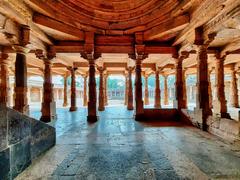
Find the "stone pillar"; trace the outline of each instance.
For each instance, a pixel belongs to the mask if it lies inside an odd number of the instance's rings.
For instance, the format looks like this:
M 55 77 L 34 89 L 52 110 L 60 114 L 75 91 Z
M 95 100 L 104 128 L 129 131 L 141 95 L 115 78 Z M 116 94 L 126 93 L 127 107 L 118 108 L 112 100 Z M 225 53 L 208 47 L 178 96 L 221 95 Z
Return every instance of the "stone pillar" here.
M 105 106 L 104 93 L 104 80 L 103 75 L 104 77 L 103 72 L 104 74 L 104 69 L 103 67 L 99 67 L 98 69 L 100 77 L 98 78 L 100 78 L 99 87 L 99 94 L 98 99 L 99 97 L 98 101 L 99 105 L 98 104 L 98 109 L 99 111 L 103 111 L 105 110 Z
M 212 89 L 211 85 L 212 87 L 211 82 L 211 75 L 212 69 L 208 71 L 208 79 L 209 85 L 208 85 L 209 99 L 209 106 L 211 110 L 213 108 L 212 99 L 213 99 L 212 94 Z
M 51 58 L 44 58 L 44 67 L 45 65 L 44 71 L 44 75 L 43 92 L 43 98 L 42 107 L 41 109 L 42 115 L 40 119 L 41 121 L 46 122 L 51 122 L 51 120 L 55 118 L 56 112 L 55 114 L 56 108 L 55 110 L 56 105 L 54 101 L 53 92 L 52 74 L 52 64 L 51 60 L 53 57 Z
M 91 59 L 89 61 L 89 76 L 88 91 L 89 95 L 87 96 L 89 97 L 88 102 L 88 113 L 87 120 L 90 122 L 96 122 L 98 118 L 97 118 L 96 101 L 96 87 L 95 70 L 95 60 Z
M 184 84 L 183 80 L 184 78 L 182 66 L 182 61 L 183 63 L 184 58 L 188 57 L 188 53 L 185 54 L 180 56 L 176 55 L 172 56 L 175 58 L 176 62 L 176 74 L 175 91 L 176 96 L 175 94 L 174 104 L 174 108 L 177 108 L 178 110 L 186 108 L 186 100 L 184 98 Z
M 128 70 L 128 96 L 127 109 L 129 110 L 133 110 L 133 96 L 132 81 L 132 73 L 133 69 L 134 68 L 130 67 L 126 70 Z
M 216 63 L 215 67 L 216 77 L 216 96 L 214 102 L 213 108 L 214 110 L 214 114 L 223 118 L 229 118 L 229 114 L 227 112 L 227 102 L 225 98 L 224 85 L 224 63 L 225 57 L 220 57 L 220 53 L 217 53 L 216 56 Z
M 238 100 L 239 102 L 238 92 L 237 81 L 236 72 L 234 68 L 235 68 L 235 64 L 233 64 L 231 70 L 231 79 L 232 77 L 231 86 L 231 106 L 237 108 L 239 107 L 239 103 Z
M 67 92 L 68 88 L 67 83 L 68 76 L 66 74 L 64 77 L 64 91 L 63 89 L 64 93 L 63 102 L 63 107 L 69 106 L 68 105 L 68 97 Z
M 159 75 L 159 71 L 157 71 L 159 70 L 155 71 L 155 102 L 154 107 L 157 108 L 161 108 L 161 99 L 160 84 Z
M 1 73 L 0 90 L 0 104 L 5 105 L 3 106 L 7 106 L 9 105 L 8 101 L 9 102 L 9 72 L 8 66 L 9 64 L 8 59 L 8 55 L 3 53 L 1 53 L 0 56 L 0 61 Z
M 144 98 L 144 103 L 145 105 L 149 105 L 149 96 L 148 83 L 148 75 L 145 74 L 145 85 Z
M 164 105 L 169 105 L 168 89 L 168 82 L 167 84 L 168 80 L 168 75 L 164 75 Z
M 125 98 L 124 105 L 126 105 L 127 107 L 128 101 L 128 75 L 125 75 Z
M 183 69 L 182 73 L 184 74 L 182 74 L 183 80 L 182 79 L 183 85 L 183 98 L 184 106 L 183 107 L 187 109 L 187 99 L 188 101 L 187 96 L 187 86 L 186 81 L 187 77 L 186 73 L 186 69 Z
M 211 112 L 209 105 L 209 100 L 208 85 L 209 87 L 208 78 L 208 62 L 207 47 L 203 45 L 199 45 L 197 51 L 197 80 L 196 107 L 195 111 L 199 117 L 199 120 L 200 128 L 204 130 L 207 130 L 207 119 Z
M 84 84 L 83 97 L 83 106 L 87 106 L 87 80 L 88 76 L 86 75 L 82 77 L 84 78 Z
M 142 72 L 141 68 L 142 62 L 142 60 L 137 58 L 136 60 L 135 73 L 135 120 L 141 120 L 143 118 L 144 114 L 143 102 L 142 95 L 142 75 L 141 77 Z
M 19 47 L 15 47 L 16 51 L 15 71 L 15 86 L 14 90 L 15 94 L 15 98 L 14 109 L 20 112 L 28 115 L 29 113 L 29 108 L 27 96 L 27 90 L 28 92 L 27 83 L 27 72 L 26 55 L 29 50 L 21 46 L 17 46 Z
M 76 82 L 75 71 L 78 69 L 76 68 L 70 68 L 71 76 L 71 105 L 69 111 L 72 112 L 77 110 L 76 101 Z
M 104 103 L 106 107 L 108 104 L 108 75 L 106 74 L 104 74 Z

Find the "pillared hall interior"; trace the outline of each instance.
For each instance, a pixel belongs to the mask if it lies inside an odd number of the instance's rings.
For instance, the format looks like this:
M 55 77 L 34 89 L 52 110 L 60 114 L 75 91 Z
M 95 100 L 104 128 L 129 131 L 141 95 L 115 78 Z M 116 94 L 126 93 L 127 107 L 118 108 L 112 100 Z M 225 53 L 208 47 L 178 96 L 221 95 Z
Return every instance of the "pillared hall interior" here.
M 240 179 L 240 16 L 240 0 L 91 0 L 0 0 L 0 156 L 0 180 L 15 179 L 19 180 L 50 179 L 85 179 L 89 180 L 102 179 L 145 179 L 149 180 L 160 179 Z

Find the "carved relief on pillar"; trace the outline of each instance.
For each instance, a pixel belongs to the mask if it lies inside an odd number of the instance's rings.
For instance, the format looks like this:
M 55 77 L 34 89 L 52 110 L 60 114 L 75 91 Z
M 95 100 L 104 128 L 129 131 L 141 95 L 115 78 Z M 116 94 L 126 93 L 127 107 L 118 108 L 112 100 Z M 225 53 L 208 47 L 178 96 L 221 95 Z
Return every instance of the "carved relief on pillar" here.
M 239 107 L 239 101 L 238 103 L 239 99 L 238 94 L 237 79 L 236 75 L 235 64 L 232 64 L 231 71 L 231 105 L 232 107 L 237 108 Z
M 104 91 L 104 79 L 103 75 L 104 77 L 104 72 L 105 68 L 101 67 L 98 67 L 99 75 L 100 75 L 99 90 L 99 94 L 98 98 L 99 96 L 98 104 L 99 102 L 98 109 L 99 111 L 103 111 L 105 110 L 105 106 Z
M 54 100 L 53 86 L 52 79 L 52 62 L 56 55 L 54 50 L 50 47 L 46 55 L 43 54 L 43 51 L 39 50 L 38 50 L 35 52 L 36 56 L 44 62 L 44 75 L 43 90 L 42 107 L 41 109 L 42 115 L 40 119 L 41 121 L 46 122 L 50 122 L 54 119 L 56 118 L 56 104 Z
M 160 82 L 159 73 L 160 73 L 157 69 L 155 72 L 155 100 L 154 107 L 157 108 L 161 108 L 161 97 L 160 86 Z
M 0 87 L 0 104 L 5 105 L 3 106 L 8 106 L 9 98 L 9 62 L 8 55 L 4 53 L 1 53 L 0 56 L 0 66 L 1 72 L 0 70 L 1 74 Z
M 88 99 L 87 96 L 87 80 L 88 76 L 86 75 L 83 76 L 84 80 L 84 84 L 83 95 L 83 106 L 87 106 Z
M 129 67 L 127 68 L 128 74 L 128 79 L 127 77 L 128 81 L 128 96 L 127 100 L 128 98 L 127 105 L 127 109 L 129 110 L 133 110 L 133 95 L 132 80 L 132 72 L 134 68 L 133 67 Z
M 77 69 L 78 68 L 73 67 L 69 67 L 69 70 L 71 74 L 71 105 L 69 111 L 70 111 L 72 112 L 77 110 L 76 101 L 76 77 L 75 73 Z
M 144 97 L 144 105 L 149 105 L 149 96 L 148 83 L 148 79 L 149 75 L 145 74 L 144 76 L 145 80 L 145 84 Z
M 221 57 L 220 54 L 221 53 L 216 53 L 216 58 L 215 63 L 216 61 L 215 69 L 216 75 L 215 79 L 216 81 L 215 86 L 216 84 L 216 94 L 215 98 L 217 98 L 214 100 L 213 107 L 214 111 L 214 115 L 219 116 L 223 118 L 230 118 L 229 114 L 227 112 L 227 102 L 225 97 L 224 78 L 224 61 L 226 57 L 226 56 Z

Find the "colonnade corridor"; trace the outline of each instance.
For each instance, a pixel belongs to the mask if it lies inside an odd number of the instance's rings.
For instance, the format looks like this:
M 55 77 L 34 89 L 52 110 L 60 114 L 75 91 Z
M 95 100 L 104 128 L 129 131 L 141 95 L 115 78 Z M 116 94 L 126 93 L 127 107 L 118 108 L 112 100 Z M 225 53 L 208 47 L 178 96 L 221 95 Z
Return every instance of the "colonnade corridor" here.
M 99 112 L 99 121 L 93 124 L 88 124 L 86 118 L 87 112 L 87 108 L 79 108 L 74 112 L 69 112 L 68 108 L 57 108 L 58 120 L 51 122 L 56 128 L 57 139 L 55 148 L 54 147 L 34 161 L 25 171 L 16 178 L 17 180 L 38 179 L 132 179 L 200 179 L 202 180 L 212 178 L 229 179 L 240 179 L 239 171 L 240 167 L 240 147 L 224 142 L 217 137 L 193 127 L 185 125 L 181 122 L 165 122 L 141 123 L 133 119 L 133 111 L 127 111 L 125 106 L 106 107 L 105 111 Z M 39 115 L 35 114 L 36 118 Z

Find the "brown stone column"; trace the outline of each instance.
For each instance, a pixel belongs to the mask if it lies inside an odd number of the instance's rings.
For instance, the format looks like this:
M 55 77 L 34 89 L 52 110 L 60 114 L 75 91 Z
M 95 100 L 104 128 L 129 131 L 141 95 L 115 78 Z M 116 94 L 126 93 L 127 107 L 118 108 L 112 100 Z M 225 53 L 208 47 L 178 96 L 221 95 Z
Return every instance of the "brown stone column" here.
M 168 80 L 168 75 L 164 75 L 164 105 L 168 105 L 169 103 L 168 90 L 168 82 L 167 84 Z
M 239 103 L 238 100 L 239 102 L 238 92 L 237 81 L 236 72 L 234 68 L 235 68 L 235 64 L 233 64 L 231 70 L 231 75 L 232 79 L 231 84 L 231 106 L 237 108 L 239 107 Z
M 68 88 L 67 83 L 68 76 L 66 74 L 64 77 L 64 91 L 63 89 L 64 93 L 63 102 L 63 107 L 69 106 L 68 105 L 68 99 L 67 92 Z
M 106 107 L 108 104 L 108 75 L 106 74 L 104 74 L 104 103 Z
M 184 59 L 185 58 L 189 55 L 187 53 L 185 54 L 180 56 L 176 55 L 172 56 L 175 58 L 176 62 L 176 77 L 175 88 L 175 92 L 174 107 L 175 108 L 180 109 L 178 110 L 186 108 L 186 102 L 184 98 L 184 84 L 183 80 L 184 76 L 183 74 L 182 63 Z
M 132 81 L 132 73 L 133 69 L 134 68 L 130 67 L 126 70 L 128 70 L 128 100 L 127 109 L 129 110 L 133 110 L 133 96 Z
M 52 75 L 52 64 L 51 60 L 53 57 L 51 58 L 46 58 L 42 61 L 44 61 L 44 67 L 45 65 L 44 71 L 44 75 L 43 92 L 43 98 L 42 107 L 41 109 L 42 115 L 40 119 L 41 121 L 46 122 L 51 122 L 51 120 L 55 118 L 55 106 L 56 106 L 54 101 L 53 92 Z
M 125 75 L 125 98 L 124 105 L 127 105 L 128 103 L 128 75 Z
M 95 60 L 91 59 L 89 61 L 89 76 L 88 91 L 89 95 L 87 96 L 89 97 L 88 102 L 88 113 L 87 120 L 90 122 L 96 122 L 98 118 L 97 118 L 96 101 L 96 87 L 95 70 Z
M 214 108 L 214 114 L 223 118 L 229 118 L 229 114 L 227 112 L 227 102 L 225 98 L 224 85 L 224 63 L 225 57 L 220 57 L 220 55 L 218 52 L 216 55 L 216 63 L 215 67 L 216 77 L 216 98 L 214 101 L 213 110 Z
M 144 114 L 143 102 L 142 95 L 142 75 L 141 77 L 142 71 L 141 67 L 142 63 L 142 60 L 137 58 L 136 60 L 135 75 L 135 120 L 141 120 L 143 118 Z
M 1 73 L 0 90 L 0 104 L 5 105 L 3 106 L 8 106 L 9 102 L 8 104 L 9 98 L 8 100 L 9 96 L 9 72 L 8 68 L 9 63 L 8 56 L 7 54 L 1 53 L 0 56 L 0 61 Z
M 149 96 L 148 83 L 148 75 L 145 74 L 145 85 L 144 98 L 144 103 L 145 105 L 149 105 Z
M 69 111 L 70 111 L 72 112 L 77 110 L 76 101 L 76 83 L 75 70 L 76 72 L 77 68 L 70 68 L 71 76 L 71 105 Z
M 212 89 L 211 85 L 212 87 L 211 79 L 211 75 L 212 69 L 208 71 L 208 80 L 209 84 L 208 88 L 209 96 L 209 106 L 211 110 L 213 107 L 212 98 L 213 100 L 212 93 Z
M 154 107 L 157 108 L 161 108 L 161 99 L 160 84 L 159 75 L 159 71 L 155 71 L 155 102 Z
M 98 69 L 100 77 L 98 78 L 100 78 L 99 87 L 99 94 L 98 99 L 99 97 L 98 104 L 99 102 L 98 109 L 99 111 L 103 111 L 105 110 L 105 106 L 104 93 L 104 79 L 103 77 L 104 69 L 103 67 L 99 67 Z
M 183 80 L 182 79 L 183 87 L 183 98 L 184 106 L 183 107 L 187 109 L 187 99 L 188 101 L 187 96 L 187 86 L 186 81 L 187 77 L 186 73 L 186 69 L 183 69 L 182 73 L 184 74 L 182 74 Z
M 209 105 L 209 100 L 208 85 L 209 87 L 208 78 L 208 62 L 207 47 L 206 47 L 203 45 L 199 45 L 197 51 L 197 93 L 196 100 L 196 112 L 198 113 L 199 119 L 200 128 L 204 130 L 207 130 L 207 126 L 206 122 L 208 117 L 211 113 L 211 111 Z
M 88 76 L 86 75 L 82 77 L 84 78 L 84 84 L 83 97 L 83 106 L 87 106 L 87 80 Z
M 27 72 L 26 55 L 29 50 L 21 46 L 17 46 L 16 48 L 15 46 L 16 52 L 15 71 L 15 86 L 14 90 L 15 94 L 15 98 L 14 109 L 20 112 L 28 115 L 29 113 L 29 108 L 27 96 L 27 90 L 28 92 L 27 83 Z

